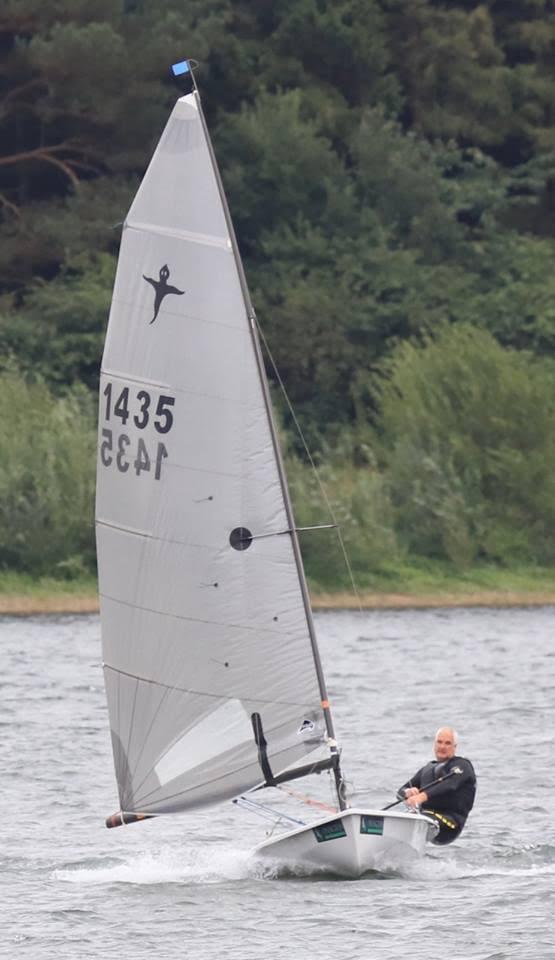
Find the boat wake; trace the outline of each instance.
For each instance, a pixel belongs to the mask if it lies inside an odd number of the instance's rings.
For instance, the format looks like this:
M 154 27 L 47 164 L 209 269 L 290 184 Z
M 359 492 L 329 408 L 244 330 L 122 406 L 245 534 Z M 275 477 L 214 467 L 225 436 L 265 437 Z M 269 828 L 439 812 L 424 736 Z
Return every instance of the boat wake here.
M 411 880 L 436 881 L 440 879 L 448 880 L 475 877 L 535 877 L 555 875 L 555 847 L 544 844 L 531 844 L 523 847 L 509 849 L 502 852 L 492 852 L 480 862 L 467 853 L 464 858 L 454 852 L 447 857 L 445 855 L 428 853 L 422 860 L 407 864 L 402 868 L 401 875 Z
M 247 879 L 255 873 L 250 868 L 252 852 L 229 847 L 206 846 L 201 849 L 180 850 L 174 847 L 155 853 L 141 854 L 125 860 L 100 858 L 95 862 L 88 861 L 86 865 L 73 865 L 55 869 L 51 875 L 51 880 L 86 885 L 119 884 L 153 885 L 166 884 L 206 884 Z
M 339 880 L 343 879 L 330 871 L 304 864 L 284 864 L 265 862 L 255 857 L 252 851 L 219 844 L 186 849 L 170 848 L 153 853 L 135 855 L 126 860 L 103 857 L 80 865 L 73 864 L 55 869 L 51 875 L 52 881 L 88 885 L 130 884 L 145 885 L 173 884 L 198 885 L 243 880 L 267 880 L 304 879 L 308 881 Z M 492 856 L 480 863 L 468 856 L 463 858 L 454 854 L 429 853 L 421 859 L 391 867 L 387 870 L 365 874 L 364 880 L 408 879 L 412 881 L 429 882 L 493 876 L 534 877 L 555 875 L 555 848 L 548 845 L 531 845 Z

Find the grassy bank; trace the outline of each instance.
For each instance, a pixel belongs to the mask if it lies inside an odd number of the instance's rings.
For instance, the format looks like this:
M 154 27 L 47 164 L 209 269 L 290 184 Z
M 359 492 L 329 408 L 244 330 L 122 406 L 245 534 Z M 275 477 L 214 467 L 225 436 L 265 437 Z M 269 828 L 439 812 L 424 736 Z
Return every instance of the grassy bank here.
M 358 596 L 352 589 L 331 589 L 321 584 L 310 583 L 314 609 L 353 608 L 412 608 L 468 606 L 496 606 L 501 607 L 555 604 L 555 569 L 532 567 L 504 571 L 493 567 L 478 567 L 464 573 L 457 573 L 440 565 L 427 564 L 420 566 L 404 566 L 357 579 Z M 94 576 L 65 581 L 47 577 L 37 578 L 5 572 L 0 574 L 0 615 L 17 615 L 79 613 L 92 613 L 98 610 L 97 584 Z
M 89 613 L 98 611 L 98 599 L 96 578 L 92 576 L 69 580 L 62 580 L 49 577 L 34 578 L 30 576 L 11 572 L 0 572 L 0 615 L 17 614 L 23 615 L 65 613 Z
M 431 562 L 426 564 L 399 566 L 366 578 L 356 577 L 356 592 L 352 589 L 340 591 L 325 589 L 322 585 L 310 584 L 315 608 L 356 608 L 359 604 L 364 608 L 411 608 L 473 606 L 485 606 L 502 607 L 555 604 L 555 569 L 542 567 L 526 567 L 508 570 L 490 566 L 476 567 L 462 573 Z

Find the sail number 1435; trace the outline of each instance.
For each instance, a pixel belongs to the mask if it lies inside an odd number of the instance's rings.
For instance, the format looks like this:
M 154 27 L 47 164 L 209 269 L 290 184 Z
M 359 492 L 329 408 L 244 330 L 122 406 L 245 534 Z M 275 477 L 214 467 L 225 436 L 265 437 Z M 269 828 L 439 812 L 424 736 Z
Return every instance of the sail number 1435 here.
M 140 432 L 151 425 L 159 435 L 166 435 L 171 431 L 174 421 L 174 411 L 175 397 L 161 394 L 152 396 L 145 388 L 134 392 L 127 386 L 122 388 L 119 394 L 114 393 L 112 382 L 108 381 L 103 392 L 104 404 L 104 420 L 112 425 L 101 430 L 100 459 L 105 467 L 115 466 L 121 473 L 126 473 L 131 467 L 138 477 L 142 472 L 153 472 L 156 480 L 160 479 L 163 461 L 167 458 L 168 452 L 165 444 L 161 439 L 157 443 L 147 442 L 141 434 L 132 439 L 133 426 Z M 120 432 L 119 420 L 124 429 Z

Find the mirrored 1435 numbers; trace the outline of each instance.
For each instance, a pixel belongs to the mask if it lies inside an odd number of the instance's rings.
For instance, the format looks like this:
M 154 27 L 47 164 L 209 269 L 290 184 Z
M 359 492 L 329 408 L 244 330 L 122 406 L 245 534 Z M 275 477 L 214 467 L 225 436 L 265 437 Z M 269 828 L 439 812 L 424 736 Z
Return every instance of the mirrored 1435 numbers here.
M 137 476 L 144 472 L 153 472 L 156 480 L 160 479 L 163 461 L 167 458 L 168 454 L 164 441 L 157 441 L 155 451 L 151 443 L 150 451 L 144 438 L 140 436 L 135 440 L 130 436 L 132 426 L 139 430 L 145 430 L 150 424 L 158 434 L 166 435 L 171 431 L 174 421 L 174 413 L 175 397 L 167 395 L 153 395 L 145 389 L 134 390 L 126 386 L 116 395 L 112 382 L 108 381 L 103 392 L 104 404 L 104 421 L 116 424 L 116 431 L 111 426 L 102 429 L 102 438 L 100 446 L 100 461 L 106 468 L 114 465 L 122 473 L 126 473 L 132 468 Z M 124 429 L 129 422 L 128 432 L 118 432 L 117 420 L 121 420 L 121 425 Z

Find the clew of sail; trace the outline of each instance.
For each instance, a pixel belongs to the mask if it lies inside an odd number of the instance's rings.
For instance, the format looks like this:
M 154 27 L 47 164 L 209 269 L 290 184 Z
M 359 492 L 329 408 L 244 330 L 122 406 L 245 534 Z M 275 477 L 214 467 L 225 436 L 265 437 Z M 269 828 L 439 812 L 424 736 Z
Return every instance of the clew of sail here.
M 262 722 L 266 759 L 276 775 L 326 743 L 328 732 L 311 639 L 312 626 L 279 467 L 251 313 L 196 90 L 177 101 L 130 210 L 124 226 L 101 373 L 97 486 L 97 538 L 104 669 L 115 767 L 121 811 L 146 815 L 170 813 L 224 800 L 265 781 L 253 729 L 253 714 Z

